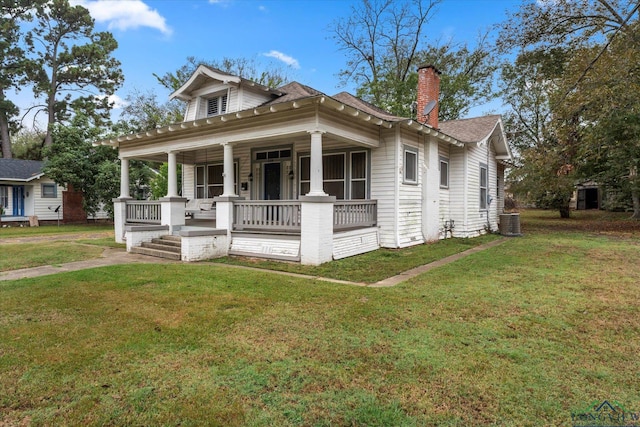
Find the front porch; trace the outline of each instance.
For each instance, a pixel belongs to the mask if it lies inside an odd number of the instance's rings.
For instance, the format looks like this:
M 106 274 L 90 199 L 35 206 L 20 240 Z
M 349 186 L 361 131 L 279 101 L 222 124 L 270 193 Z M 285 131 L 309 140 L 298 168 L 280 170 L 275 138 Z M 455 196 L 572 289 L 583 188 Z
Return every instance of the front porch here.
M 159 201 L 144 201 L 125 199 L 115 201 L 116 209 L 124 214 L 121 235 L 129 251 L 151 254 L 162 236 L 170 235 L 180 237 L 180 251 L 174 250 L 182 261 L 195 261 L 230 255 L 261 257 L 318 265 L 318 259 L 326 261 L 341 258 L 379 249 L 376 200 L 336 200 L 332 197 L 325 197 L 297 200 L 246 200 L 220 197 L 206 211 L 215 213 L 204 219 L 189 212 L 187 200 L 182 198 L 166 198 Z M 217 214 L 222 210 L 230 209 L 230 228 L 221 226 Z M 306 233 L 306 241 L 303 223 L 305 216 L 311 224 Z M 178 259 L 177 255 L 166 254 L 168 258 Z M 332 221 L 326 221 L 327 215 Z

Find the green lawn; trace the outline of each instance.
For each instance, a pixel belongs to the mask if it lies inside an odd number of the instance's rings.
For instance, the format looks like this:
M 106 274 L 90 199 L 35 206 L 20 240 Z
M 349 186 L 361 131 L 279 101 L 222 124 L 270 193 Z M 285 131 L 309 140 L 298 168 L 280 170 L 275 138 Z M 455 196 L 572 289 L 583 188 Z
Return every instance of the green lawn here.
M 91 224 L 69 225 L 45 225 L 37 227 L 21 227 L 17 226 L 3 227 L 0 228 L 0 239 L 22 237 L 47 235 L 66 234 L 96 233 L 113 231 L 113 225 L 104 223 Z
M 593 224 L 583 228 L 527 212 L 522 217 L 524 236 L 429 272 L 396 287 L 379 289 L 343 285 L 209 264 L 126 265 L 0 283 L 0 425 L 81 425 L 418 426 L 522 426 L 573 425 L 571 413 L 580 413 L 595 401 L 617 401 L 632 413 L 640 413 L 640 262 L 640 233 L 633 222 L 605 219 L 602 226 L 619 230 L 599 233 Z

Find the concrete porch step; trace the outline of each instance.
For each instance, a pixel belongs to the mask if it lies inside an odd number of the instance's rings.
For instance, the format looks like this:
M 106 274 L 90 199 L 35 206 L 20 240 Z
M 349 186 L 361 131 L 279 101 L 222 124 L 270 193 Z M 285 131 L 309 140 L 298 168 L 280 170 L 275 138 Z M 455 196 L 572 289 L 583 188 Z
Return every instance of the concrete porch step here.
M 161 245 L 169 247 L 175 247 L 180 248 L 181 246 L 181 241 L 179 236 L 172 236 L 166 235 L 168 236 L 163 236 L 160 238 L 154 238 L 151 243 L 158 245 Z
M 181 247 L 179 246 L 171 245 L 163 243 L 151 242 L 152 243 L 144 242 L 143 242 L 141 247 L 153 249 L 180 254 L 181 252 Z
M 174 260 L 181 260 L 181 254 L 179 253 L 171 252 L 163 250 L 154 249 L 147 247 L 133 247 L 129 252 L 134 253 L 145 255 Z

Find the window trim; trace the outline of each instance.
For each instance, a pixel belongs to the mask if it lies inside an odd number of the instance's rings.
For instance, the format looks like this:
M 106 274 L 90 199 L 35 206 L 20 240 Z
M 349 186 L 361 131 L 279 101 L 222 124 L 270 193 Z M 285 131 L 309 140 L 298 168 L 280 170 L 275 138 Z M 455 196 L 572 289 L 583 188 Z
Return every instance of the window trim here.
M 224 173 L 224 162 L 220 161 L 213 162 L 196 164 L 195 168 L 194 181 L 194 186 L 195 190 L 194 195 L 194 199 L 202 200 L 211 199 L 209 196 L 209 187 L 214 186 L 220 186 L 217 184 L 209 184 L 208 177 L 210 166 L 223 166 L 223 175 Z M 234 159 L 234 191 L 236 195 L 239 195 L 239 184 L 240 164 L 239 159 Z M 203 179 L 203 185 L 198 185 L 198 169 L 202 169 L 204 174 Z M 204 198 L 198 198 L 198 192 L 199 187 L 203 190 Z M 223 189 L 224 187 L 224 176 L 223 178 Z
M 53 183 L 42 183 L 41 186 L 41 198 L 43 198 L 54 199 L 58 197 L 57 194 L 57 184 Z M 53 188 L 53 195 L 46 195 L 45 192 L 45 188 Z
M 412 185 L 418 185 L 419 181 L 418 164 L 419 166 L 419 148 L 405 145 L 403 147 L 403 184 Z M 408 168 L 407 165 L 408 163 L 407 154 L 411 154 L 415 156 L 415 160 L 412 162 L 414 169 L 415 175 L 415 179 L 410 179 L 407 175 Z
M 329 182 L 344 181 L 344 199 L 338 200 L 368 200 L 371 198 L 370 191 L 371 167 L 371 157 L 370 150 L 359 148 L 346 148 L 342 149 L 338 149 L 323 151 L 323 161 L 325 156 L 340 154 L 344 154 L 345 158 L 344 167 L 344 176 L 343 180 L 328 180 L 323 177 L 323 187 L 325 182 Z M 365 158 L 366 166 L 365 170 L 366 178 L 364 178 L 365 184 L 365 199 L 352 199 L 352 159 L 351 157 L 352 153 L 365 153 Z M 302 158 L 310 158 L 310 152 L 298 152 L 296 164 L 298 172 L 296 177 L 297 181 L 297 190 L 299 196 L 304 195 L 302 191 L 302 184 L 306 183 L 310 185 L 310 180 L 302 180 Z M 354 181 L 362 181 L 362 178 L 358 178 Z
M 222 94 L 206 97 L 206 106 L 205 117 L 213 117 L 221 115 L 226 114 L 228 110 L 228 102 L 229 98 L 228 93 L 222 93 Z M 213 102 L 214 100 L 216 104 L 215 107 L 216 113 L 210 113 L 210 110 L 212 110 Z
M 450 179 L 450 167 L 449 159 L 445 157 L 441 156 L 439 157 L 440 187 L 440 188 L 445 189 L 449 189 Z M 442 166 L 444 163 L 446 166 L 446 181 L 443 185 Z
M 479 207 L 480 211 L 484 211 L 488 210 L 489 184 L 489 180 L 488 165 L 484 163 L 479 163 L 479 182 L 478 180 L 479 187 Z M 485 176 L 485 186 L 482 185 L 483 177 L 483 171 Z

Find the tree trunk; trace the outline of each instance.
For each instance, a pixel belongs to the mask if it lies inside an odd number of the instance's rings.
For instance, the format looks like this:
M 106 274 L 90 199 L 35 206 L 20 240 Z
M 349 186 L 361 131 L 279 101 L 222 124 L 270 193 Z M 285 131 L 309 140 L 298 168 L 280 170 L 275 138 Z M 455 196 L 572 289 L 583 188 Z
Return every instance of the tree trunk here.
M 570 211 L 569 204 L 566 205 L 559 208 L 560 217 L 563 218 L 570 218 Z
M 9 130 L 9 126 L 6 114 L 4 111 L 0 111 L 0 137 L 1 143 L 0 147 L 2 152 L 2 157 L 6 159 L 12 158 L 11 148 L 11 144 Z
M 632 194 L 633 212 L 631 219 L 640 220 L 640 190 L 636 189 L 633 189 L 631 193 Z
M 8 118 L 7 114 L 5 110 L 0 110 L 0 148 L 2 152 L 2 157 L 8 159 L 12 158 L 11 148 L 11 144 L 9 130 L 9 125 Z M 0 87 L 0 101 L 5 101 L 4 93 Z

